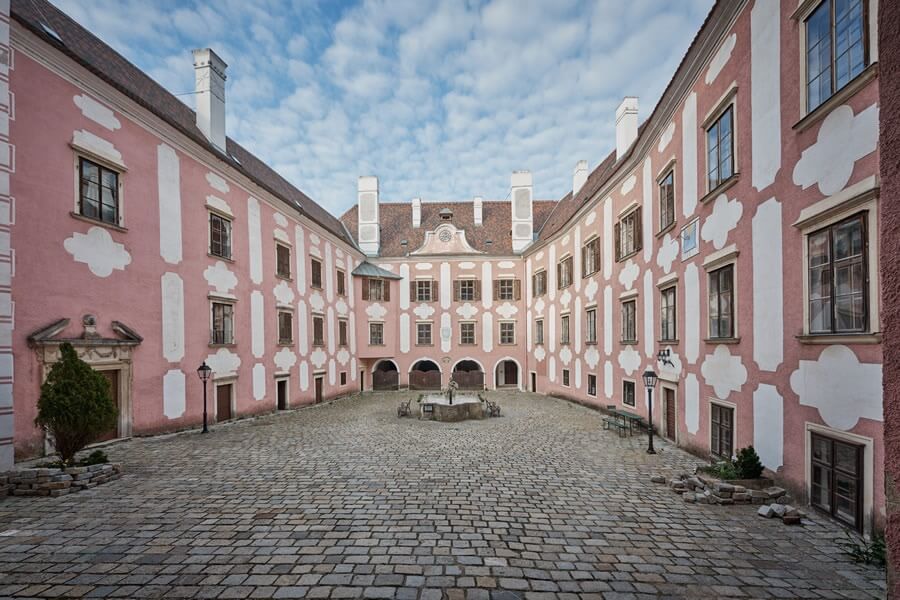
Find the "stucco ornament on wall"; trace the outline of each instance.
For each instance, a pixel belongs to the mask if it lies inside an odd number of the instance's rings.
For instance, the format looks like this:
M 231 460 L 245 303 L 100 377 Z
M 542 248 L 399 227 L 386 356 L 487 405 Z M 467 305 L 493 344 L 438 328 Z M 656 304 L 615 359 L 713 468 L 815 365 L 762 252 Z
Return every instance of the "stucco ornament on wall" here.
M 163 414 L 169 419 L 176 419 L 181 417 L 185 413 L 186 401 L 185 384 L 186 382 L 185 375 L 181 370 L 174 369 L 168 371 L 163 378 Z
M 211 368 L 215 376 L 222 377 L 232 375 L 236 373 L 241 364 L 241 358 L 235 353 L 226 348 L 219 348 L 216 353 L 206 356 L 206 364 Z
M 593 300 L 599 290 L 599 285 L 596 279 L 591 279 L 586 286 L 584 290 L 585 296 L 589 302 L 590 301 Z
M 882 422 L 882 365 L 873 363 L 860 363 L 852 349 L 842 345 L 835 345 L 824 348 L 817 361 L 801 360 L 798 369 L 791 374 L 790 381 L 791 387 L 798 396 L 801 405 L 816 407 L 827 425 L 845 431 L 854 428 L 861 417 Z
M 517 264 L 511 261 L 502 261 L 498 263 L 498 267 L 502 269 L 510 269 L 515 268 L 516 265 Z
M 238 280 L 235 274 L 231 272 L 227 265 L 222 261 L 217 261 L 212 265 L 208 266 L 204 271 L 203 275 L 208 284 L 212 287 L 219 293 L 227 294 L 236 287 Z
M 326 353 L 320 348 L 316 348 L 310 355 L 310 360 L 313 365 L 317 368 L 321 368 L 325 363 L 327 359 Z
M 62 243 L 68 253 L 72 255 L 75 261 L 87 264 L 90 271 L 96 276 L 105 278 L 111 275 L 114 270 L 124 270 L 131 262 L 131 255 L 122 244 L 115 242 L 107 230 L 96 226 L 90 228 L 86 234 L 76 232 Z
M 661 361 L 657 360 L 656 368 L 660 378 L 672 381 L 676 381 L 680 378 L 682 371 L 682 362 L 681 358 L 671 346 L 665 346 L 664 349 L 669 351 L 669 355 L 668 359 L 670 364 L 666 364 Z
M 207 172 L 206 179 L 210 186 L 218 191 L 223 193 L 227 193 L 231 190 L 229 186 L 225 179 L 220 176 L 216 174 L 211 172 Z
M 640 355 L 633 346 L 628 346 L 620 351 L 618 357 L 618 361 L 619 365 L 627 375 L 631 376 L 636 371 L 641 367 L 641 359 Z
M 563 308 L 567 308 L 571 302 L 572 296 L 567 287 L 560 296 L 559 300 L 560 304 Z
M 339 315 L 344 316 L 348 314 L 349 307 L 343 298 L 339 298 L 335 304 L 335 309 Z
M 293 291 L 286 281 L 282 280 L 274 287 L 273 292 L 277 302 L 284 305 L 291 305 L 294 301 L 295 295 Z
M 818 133 L 817 141 L 803 152 L 793 171 L 793 182 L 805 189 L 817 183 L 821 193 L 827 196 L 833 195 L 843 189 L 850 180 L 855 162 L 874 151 L 878 141 L 878 107 L 874 104 L 854 116 L 851 106 L 843 105 L 833 110 L 824 120 Z
M 415 308 L 413 312 L 417 315 L 419 319 L 425 319 L 434 314 L 435 310 L 433 307 L 426 303 L 422 303 Z
M 594 370 L 599 363 L 600 358 L 600 354 L 596 346 L 592 345 L 585 351 L 584 356 L 585 363 L 590 369 Z
M 739 392 L 743 385 L 747 380 L 747 369 L 743 366 L 740 355 L 732 356 L 728 347 L 720 344 L 715 349 L 713 354 L 707 354 L 701 368 L 701 372 L 707 384 L 713 387 L 717 397 L 723 400 L 727 398 L 731 391 Z
M 633 260 L 629 259 L 619 273 L 619 282 L 624 286 L 626 290 L 632 290 L 634 283 L 638 277 L 640 271 L 638 265 Z
M 597 209 L 593 209 L 587 216 L 584 222 L 585 225 L 588 226 L 592 225 L 596 220 L 597 216 Z
M 275 354 L 274 359 L 275 364 L 280 371 L 288 371 L 297 363 L 297 356 L 290 348 L 284 347 Z
M 73 96 L 73 101 L 85 117 L 97 123 L 111 131 L 115 131 L 121 127 L 121 123 L 116 117 L 113 111 L 105 105 L 85 94 Z
M 538 345 L 534 351 L 535 358 L 538 362 L 542 362 L 546 356 L 546 352 L 542 345 Z
M 503 304 L 496 308 L 496 312 L 505 319 L 509 319 L 518 312 L 518 308 L 514 305 L 509 302 L 504 302 Z
M 657 148 L 658 152 L 663 152 L 672 140 L 674 136 L 676 126 L 674 120 L 665 128 L 660 137 Z
M 534 304 L 534 308 L 538 316 L 542 316 L 545 308 L 545 302 L 541 296 Z
M 309 304 L 313 310 L 319 312 L 323 311 L 325 306 L 325 302 L 321 294 L 317 291 L 310 295 L 309 300 Z M 376 304 L 372 306 L 381 306 Z M 382 306 L 380 310 L 384 310 Z M 368 308 L 372 308 L 371 306 Z
M 273 218 L 276 224 L 280 227 L 284 228 L 288 226 L 288 221 L 284 214 L 278 212 L 273 213 Z
M 680 251 L 680 247 L 678 239 L 673 237 L 670 233 L 666 233 L 660 245 L 656 260 L 657 265 L 663 269 L 664 273 L 668 274 L 671 270 L 673 262 L 677 259 Z
M 349 352 L 345 349 L 341 349 L 336 355 L 337 360 L 341 366 L 346 365 L 350 358 Z
M 470 319 L 474 317 L 477 313 L 478 309 L 470 303 L 467 302 L 461 306 L 457 307 L 456 311 L 458 315 L 464 319 Z
M 572 353 L 569 346 L 563 346 L 559 352 L 559 359 L 563 365 L 568 366 L 572 359 Z
M 637 177 L 634 173 L 625 179 L 620 189 L 621 196 L 627 196 L 635 187 L 637 181 Z
M 701 237 L 704 241 L 712 242 L 716 250 L 722 249 L 725 245 L 730 231 L 735 229 L 743 213 L 742 203 L 736 199 L 729 200 L 725 194 L 720 194 L 715 200 L 712 214 L 706 218 L 701 229 Z
M 727 37 L 711 60 L 705 78 L 706 85 L 712 84 L 729 60 L 736 44 L 736 34 L 734 33 Z

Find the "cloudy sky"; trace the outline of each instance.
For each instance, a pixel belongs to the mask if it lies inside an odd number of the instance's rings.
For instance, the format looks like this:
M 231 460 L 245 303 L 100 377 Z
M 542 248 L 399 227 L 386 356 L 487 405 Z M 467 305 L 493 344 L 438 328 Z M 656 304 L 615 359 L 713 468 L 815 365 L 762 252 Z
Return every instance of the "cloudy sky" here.
M 264 0 L 167 1 L 125 0 L 54 0 L 61 8 L 174 93 L 191 92 L 194 84 L 190 49 L 209 45 L 227 61 L 227 132 L 330 211 L 339 215 L 356 201 L 357 175 L 378 175 L 382 201 L 469 199 L 477 195 L 493 200 L 507 197 L 511 170 L 530 169 L 534 175 L 536 199 L 558 199 L 571 189 L 572 169 L 579 159 L 588 159 L 592 169 L 614 146 L 614 112 L 623 95 L 639 96 L 641 121 L 650 113 L 714 1 L 710 0 L 489 0 L 363 0 L 359 2 L 279 2 Z M 193 107 L 193 95 L 180 96 Z

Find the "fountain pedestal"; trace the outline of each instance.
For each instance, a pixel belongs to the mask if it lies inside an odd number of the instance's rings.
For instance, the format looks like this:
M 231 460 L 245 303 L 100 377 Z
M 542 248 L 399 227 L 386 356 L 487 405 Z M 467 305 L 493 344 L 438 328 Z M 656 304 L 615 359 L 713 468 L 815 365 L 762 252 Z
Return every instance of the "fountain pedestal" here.
M 441 394 L 424 394 L 419 398 L 420 414 L 420 419 L 448 422 L 456 422 L 471 419 L 482 419 L 487 416 L 481 396 L 470 394 L 455 394 L 451 405 L 449 398 Z

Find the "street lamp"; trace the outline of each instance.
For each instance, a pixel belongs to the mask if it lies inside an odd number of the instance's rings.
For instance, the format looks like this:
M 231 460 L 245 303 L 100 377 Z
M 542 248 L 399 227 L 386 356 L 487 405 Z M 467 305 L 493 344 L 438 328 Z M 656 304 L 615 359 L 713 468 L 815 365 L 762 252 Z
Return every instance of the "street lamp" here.
M 648 428 L 649 436 L 649 443 L 647 451 L 648 454 L 656 454 L 653 444 L 653 405 L 652 394 L 658 378 L 656 372 L 651 369 L 647 369 L 642 376 L 648 394 L 649 404 L 649 424 Z
M 207 408 L 207 381 L 211 378 L 212 369 L 204 361 L 201 366 L 197 369 L 197 373 L 203 384 L 203 426 L 202 433 L 208 433 Z

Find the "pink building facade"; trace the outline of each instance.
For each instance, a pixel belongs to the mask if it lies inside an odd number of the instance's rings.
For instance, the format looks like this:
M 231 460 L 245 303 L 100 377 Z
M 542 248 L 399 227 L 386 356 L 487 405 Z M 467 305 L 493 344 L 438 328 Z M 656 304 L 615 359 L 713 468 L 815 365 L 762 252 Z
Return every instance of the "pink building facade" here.
M 616 114 L 615 152 L 575 166 L 572 192 L 558 201 L 535 200 L 530 172 L 512 173 L 508 201 L 384 202 L 375 177 L 360 177 L 357 204 L 337 220 L 225 135 L 224 64 L 210 51 L 195 51 L 199 107 L 190 110 L 49 4 L 13 1 L 5 73 L 11 101 L 0 108 L 9 154 L 0 170 L 0 256 L 0 295 L 7 294 L 0 320 L 0 357 L 0 447 L 5 461 L 41 453 L 45 441 L 33 424 L 38 390 L 62 340 L 71 340 L 94 368 L 110 372 L 122 411 L 116 438 L 196 427 L 202 417 L 202 386 L 194 371 L 205 360 L 215 371 L 208 404 L 213 421 L 292 407 L 372 388 L 447 386 L 451 378 L 473 388 L 515 387 L 648 415 L 642 372 L 650 367 L 659 374 L 652 420 L 662 436 L 701 455 L 726 456 L 753 444 L 766 467 L 801 498 L 862 532 L 881 526 L 885 507 L 879 283 L 878 0 L 750 1 L 717 2 L 651 115 L 639 125 L 638 99 L 626 97 Z

